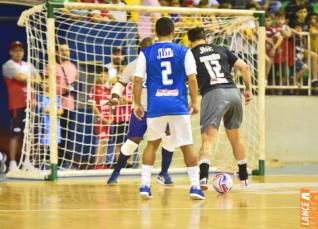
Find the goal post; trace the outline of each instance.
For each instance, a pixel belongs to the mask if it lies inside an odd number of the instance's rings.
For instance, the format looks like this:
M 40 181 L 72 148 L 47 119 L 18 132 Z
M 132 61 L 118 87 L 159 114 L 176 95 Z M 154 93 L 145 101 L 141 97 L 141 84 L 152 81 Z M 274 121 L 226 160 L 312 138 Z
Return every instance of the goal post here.
M 102 139 L 96 131 L 101 129 L 99 125 L 105 126 L 98 121 L 102 114 L 95 113 L 94 100 L 97 94 L 96 90 L 104 87 L 109 88 L 127 64 L 135 59 L 138 54 L 138 44 L 143 35 L 139 31 L 147 30 L 150 36 L 155 37 L 153 29 L 154 20 L 161 14 L 173 17 L 176 23 L 175 41 L 187 46 L 186 32 L 192 27 L 203 26 L 208 32 L 208 41 L 227 47 L 246 62 L 250 66 L 253 82 L 254 101 L 249 105 L 244 107 L 244 118 L 242 128 L 242 141 L 246 145 L 248 156 L 249 171 L 255 175 L 264 175 L 265 171 L 265 41 L 264 12 L 260 11 L 165 7 L 129 6 L 121 6 L 108 4 L 72 3 L 57 3 L 47 2 L 48 4 L 36 6 L 24 12 L 21 16 L 18 25 L 26 27 L 28 46 L 28 62 L 32 63 L 39 71 L 44 81 L 38 85 L 28 81 L 28 92 L 27 113 L 22 154 L 18 170 L 7 173 L 7 177 L 55 180 L 59 177 L 80 176 L 104 176 L 111 173 L 110 169 L 116 162 L 116 150 L 124 141 L 122 130 L 127 131 L 128 124 L 127 119 L 113 121 L 106 125 L 106 139 Z M 58 102 L 60 97 L 63 106 L 65 95 L 59 92 L 61 78 L 67 77 L 57 67 L 57 47 L 66 43 L 70 48 L 70 60 L 76 67 L 78 74 L 74 82 L 71 96 L 74 101 L 74 108 L 66 117 L 58 113 L 61 108 Z M 236 167 L 231 148 L 226 138 L 224 128 L 220 128 L 220 132 L 215 146 L 211 155 L 214 170 L 221 171 L 234 172 Z M 117 21 L 112 18 L 105 20 L 95 20 L 86 15 L 96 11 L 109 13 L 113 11 L 128 12 L 137 12 L 141 15 L 148 15 L 148 22 L 143 24 L 133 21 Z M 170 171 L 174 173 L 185 172 L 182 155 L 178 149 L 175 153 Z M 200 143 L 199 115 L 191 117 L 194 139 L 194 145 L 197 153 Z M 132 165 L 137 168 L 124 169 L 122 174 L 140 174 L 139 167 L 140 161 L 137 151 L 133 156 Z M 110 111 L 116 113 L 123 108 L 125 118 L 131 111 L 131 106 L 128 102 Z M 108 82 L 100 84 L 101 73 L 100 69 L 108 68 Z M 244 88 L 240 74 L 233 72 L 239 88 Z M 109 66 L 115 58 L 122 58 L 119 65 Z M 68 12 L 73 12 L 82 14 L 79 18 L 74 19 Z M 160 168 L 160 153 L 158 150 L 157 161 L 155 167 Z M 145 139 L 138 150 L 140 155 L 145 145 Z M 48 75 L 48 91 L 46 91 L 44 80 Z M 65 128 L 61 124 L 63 119 L 68 123 Z M 49 120 L 49 127 L 46 126 L 45 120 Z M 129 95 L 125 94 L 125 98 L 129 101 Z M 109 118 L 106 114 L 103 120 Z M 43 135 L 46 139 L 43 144 Z M 42 102 L 45 97 L 46 104 Z M 59 133 L 64 130 L 64 135 Z M 66 143 L 61 146 L 61 141 Z M 59 79 L 58 74 L 62 75 Z

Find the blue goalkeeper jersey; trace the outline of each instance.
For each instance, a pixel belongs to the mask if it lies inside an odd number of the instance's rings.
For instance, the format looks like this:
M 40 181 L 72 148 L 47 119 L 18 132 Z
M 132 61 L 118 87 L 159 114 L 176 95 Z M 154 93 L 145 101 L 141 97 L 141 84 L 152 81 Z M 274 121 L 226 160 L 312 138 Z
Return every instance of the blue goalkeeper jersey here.
M 181 45 L 170 42 L 159 42 L 142 50 L 146 60 L 146 73 L 147 77 L 146 82 L 147 87 L 148 113 L 148 117 L 157 117 L 169 115 L 185 115 L 189 114 L 187 95 L 186 79 L 185 58 L 188 48 Z

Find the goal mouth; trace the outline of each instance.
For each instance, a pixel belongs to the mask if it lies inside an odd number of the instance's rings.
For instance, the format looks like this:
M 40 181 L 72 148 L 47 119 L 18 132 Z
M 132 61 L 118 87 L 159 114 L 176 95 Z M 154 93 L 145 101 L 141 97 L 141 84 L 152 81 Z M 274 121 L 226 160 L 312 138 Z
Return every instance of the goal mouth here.
M 242 126 L 242 141 L 246 147 L 249 170 L 256 170 L 262 175 L 264 171 L 260 166 L 264 166 L 265 150 L 264 118 L 265 104 L 264 53 L 264 27 L 259 25 L 261 11 L 162 7 L 130 6 L 121 6 L 108 4 L 50 3 L 46 5 L 38 5 L 24 12 L 19 19 L 19 25 L 26 28 L 28 47 L 28 62 L 34 65 L 42 79 L 41 82 L 27 81 L 27 102 L 25 131 L 22 154 L 19 164 L 19 171 L 8 173 L 8 177 L 38 177 L 42 180 L 46 177 L 83 176 L 107 176 L 116 162 L 119 147 L 125 140 L 131 108 L 131 104 L 123 104 L 120 108 L 125 116 L 105 125 L 98 122 L 100 115 L 96 114 L 93 109 L 98 89 L 110 86 L 122 72 L 126 65 L 137 58 L 140 40 L 145 37 L 155 37 L 153 23 L 159 14 L 170 16 L 175 22 L 175 42 L 189 46 L 186 33 L 190 28 L 201 26 L 207 30 L 208 42 L 227 47 L 249 65 L 252 75 L 254 99 L 250 105 L 244 107 L 244 120 Z M 218 171 L 236 172 L 237 166 L 222 124 L 216 144 L 211 153 L 212 164 Z M 68 44 L 69 50 L 69 60 L 78 71 L 71 83 L 66 83 L 65 76 L 62 69 L 56 66 L 61 46 Z M 125 169 L 123 174 L 139 174 L 140 156 L 145 146 L 146 137 L 129 162 L 133 168 Z M 178 148 L 174 154 L 170 172 L 174 173 L 185 172 L 182 154 Z M 119 11 L 128 14 L 137 12 L 139 19 L 123 21 L 118 21 L 111 17 L 99 18 L 104 10 L 108 16 Z M 199 115 L 192 116 L 192 124 L 195 150 L 198 152 L 201 142 L 200 138 Z M 240 73 L 232 72 L 239 89 L 244 87 Z M 100 83 L 101 69 L 108 69 L 107 83 Z M 161 153 L 159 149 L 155 168 L 159 169 L 161 165 Z M 92 17 L 92 11 L 96 11 L 98 19 Z M 48 76 L 47 90 L 44 83 Z M 65 105 L 72 102 L 72 108 Z M 57 114 L 61 108 L 64 114 Z M 68 89 L 67 96 L 65 89 L 66 85 Z M 103 128 L 107 129 L 103 136 Z M 124 95 L 129 99 L 131 95 Z

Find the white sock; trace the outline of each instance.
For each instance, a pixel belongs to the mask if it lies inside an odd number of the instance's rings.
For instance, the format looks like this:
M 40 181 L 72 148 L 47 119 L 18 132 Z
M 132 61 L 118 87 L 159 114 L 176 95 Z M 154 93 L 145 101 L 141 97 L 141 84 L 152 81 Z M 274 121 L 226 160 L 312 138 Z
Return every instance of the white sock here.
M 15 160 L 11 160 L 9 166 L 11 167 L 12 166 L 17 167 L 17 162 Z
M 197 166 L 193 166 L 195 167 L 187 167 L 187 170 L 188 174 L 191 184 L 191 186 L 193 186 L 197 188 L 200 188 L 199 179 L 199 167 Z
M 151 173 L 153 166 L 147 165 L 142 164 L 141 169 L 142 169 L 141 174 L 141 184 L 142 186 L 146 186 L 150 187 L 151 177 Z
M 238 160 L 237 163 L 239 165 L 247 164 L 247 159 L 246 158 L 242 160 Z

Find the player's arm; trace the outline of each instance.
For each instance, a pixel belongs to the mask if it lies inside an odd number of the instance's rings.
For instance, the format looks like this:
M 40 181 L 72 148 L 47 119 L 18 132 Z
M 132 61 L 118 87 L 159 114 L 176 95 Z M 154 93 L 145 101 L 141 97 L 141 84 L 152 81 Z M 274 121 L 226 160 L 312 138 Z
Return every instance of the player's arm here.
M 253 97 L 252 91 L 252 87 L 250 71 L 249 67 L 245 62 L 240 59 L 237 59 L 233 66 L 234 68 L 239 70 L 240 71 L 245 85 L 245 89 L 244 94 L 246 104 L 250 103 Z
M 140 119 L 144 116 L 144 112 L 143 108 L 141 104 L 141 97 L 143 80 L 144 80 L 146 73 L 146 59 L 144 54 L 142 53 L 144 52 L 140 52 L 137 62 L 133 86 L 134 104 L 134 113 L 136 117 Z
M 118 80 L 112 89 L 111 94 L 111 98 L 110 103 L 113 105 L 118 105 L 120 99 L 127 85 L 132 79 L 134 73 L 135 67 L 134 60 L 134 62 L 130 62 L 124 69 Z
M 198 85 L 196 77 L 196 74 L 192 74 L 187 76 L 188 78 L 188 82 L 189 92 L 191 100 L 190 110 L 191 114 L 195 114 L 198 113 L 199 110 L 197 100 L 198 89 Z
M 185 62 L 184 64 L 188 81 L 189 92 L 191 100 L 190 107 L 190 111 L 193 115 L 194 114 L 198 113 L 199 109 L 198 102 L 197 104 L 198 85 L 196 75 L 197 71 L 196 70 L 196 63 L 193 55 L 191 51 L 192 50 L 188 50 L 185 57 Z

